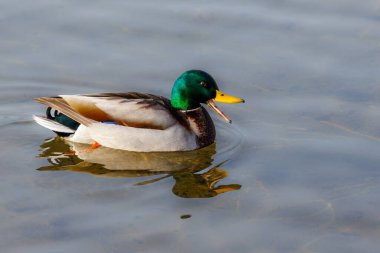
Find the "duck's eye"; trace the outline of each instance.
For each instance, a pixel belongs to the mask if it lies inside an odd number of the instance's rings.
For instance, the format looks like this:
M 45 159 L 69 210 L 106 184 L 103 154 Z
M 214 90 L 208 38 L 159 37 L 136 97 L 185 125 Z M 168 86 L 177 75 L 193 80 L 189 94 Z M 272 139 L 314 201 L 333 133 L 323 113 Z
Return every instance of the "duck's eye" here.
M 201 81 L 200 84 L 201 86 L 206 88 L 210 88 L 210 86 L 207 82 L 203 81 Z

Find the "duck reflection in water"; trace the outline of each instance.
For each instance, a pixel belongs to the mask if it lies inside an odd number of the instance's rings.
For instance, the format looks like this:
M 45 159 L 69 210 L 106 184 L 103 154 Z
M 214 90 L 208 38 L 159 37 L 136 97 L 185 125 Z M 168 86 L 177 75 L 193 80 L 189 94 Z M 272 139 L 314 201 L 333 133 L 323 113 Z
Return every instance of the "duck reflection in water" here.
M 41 167 L 37 170 L 44 171 L 67 171 L 87 173 L 99 177 L 112 177 L 116 178 L 129 177 L 157 176 L 156 178 L 138 183 L 135 185 L 144 185 L 156 182 L 165 178 L 172 177 L 176 180 L 172 190 L 175 195 L 185 198 L 204 198 L 213 197 L 219 194 L 240 189 L 242 185 L 234 184 L 215 186 L 219 181 L 228 176 L 227 172 L 219 168 L 224 164 L 224 162 L 219 164 L 204 172 L 203 170 L 211 166 L 213 161 L 212 157 L 216 152 L 215 144 L 209 146 L 198 150 L 182 152 L 163 152 L 143 153 L 112 149 L 101 147 L 86 153 L 87 145 L 68 142 L 60 137 L 48 139 L 40 145 L 41 154 L 37 157 L 46 158 L 50 165 Z

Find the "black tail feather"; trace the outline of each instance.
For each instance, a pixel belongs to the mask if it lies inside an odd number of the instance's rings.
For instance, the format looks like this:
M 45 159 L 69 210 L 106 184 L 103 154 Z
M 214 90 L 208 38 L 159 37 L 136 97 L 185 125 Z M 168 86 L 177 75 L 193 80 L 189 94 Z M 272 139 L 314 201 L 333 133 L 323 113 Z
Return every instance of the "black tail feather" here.
M 57 110 L 51 107 L 48 107 L 46 111 L 46 117 L 51 120 L 53 120 L 71 129 L 76 130 L 77 130 L 80 124 L 78 122 L 63 114 Z M 70 133 L 66 133 L 54 131 L 58 136 L 60 136 L 65 137 L 70 135 Z

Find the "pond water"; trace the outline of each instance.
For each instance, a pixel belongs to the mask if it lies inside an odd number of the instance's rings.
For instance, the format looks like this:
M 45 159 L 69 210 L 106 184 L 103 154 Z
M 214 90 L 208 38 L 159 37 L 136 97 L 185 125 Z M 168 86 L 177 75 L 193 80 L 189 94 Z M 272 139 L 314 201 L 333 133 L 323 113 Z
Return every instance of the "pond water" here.
M 151 1 L 36 1 L 0 1 L 0 8 L 0 172 L 0 250 L 7 253 L 26 252 L 164 252 L 282 252 L 378 252 L 380 231 L 380 70 L 380 2 L 373 0 L 358 1 L 340 0 L 308 2 L 298 0 L 276 1 Z M 53 133 L 32 122 L 32 114 L 43 114 L 45 108 L 32 101 L 34 97 L 81 93 L 141 91 L 168 96 L 174 79 L 186 69 L 204 69 L 214 76 L 223 91 L 246 99 L 246 104 L 220 105 L 234 121 L 231 126 L 214 117 L 217 129 L 217 145 L 185 154 L 139 154 L 102 148 L 93 153 L 72 155 L 72 150 L 80 149 L 54 137 Z

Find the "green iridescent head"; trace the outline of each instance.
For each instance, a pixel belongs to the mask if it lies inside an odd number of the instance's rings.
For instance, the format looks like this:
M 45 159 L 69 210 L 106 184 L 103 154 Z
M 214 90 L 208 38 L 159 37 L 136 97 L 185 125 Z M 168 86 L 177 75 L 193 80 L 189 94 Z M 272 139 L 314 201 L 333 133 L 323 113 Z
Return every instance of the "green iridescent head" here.
M 200 105 L 200 103 L 207 103 L 207 101 L 216 97 L 216 90 L 218 90 L 218 87 L 214 79 L 207 73 L 203 71 L 199 70 L 190 70 L 183 73 L 175 82 L 172 90 L 171 97 L 171 104 L 175 109 L 184 110 L 188 110 L 198 108 Z
M 178 110 L 189 110 L 194 109 L 200 107 L 200 103 L 206 103 L 218 114 L 224 119 L 228 122 L 232 121 L 216 106 L 214 102 L 231 103 L 240 103 L 245 101 L 239 98 L 228 95 L 220 91 L 214 79 L 207 73 L 203 71 L 199 70 L 190 70 L 183 73 L 175 82 L 172 89 L 171 98 L 171 103 L 172 107 Z

